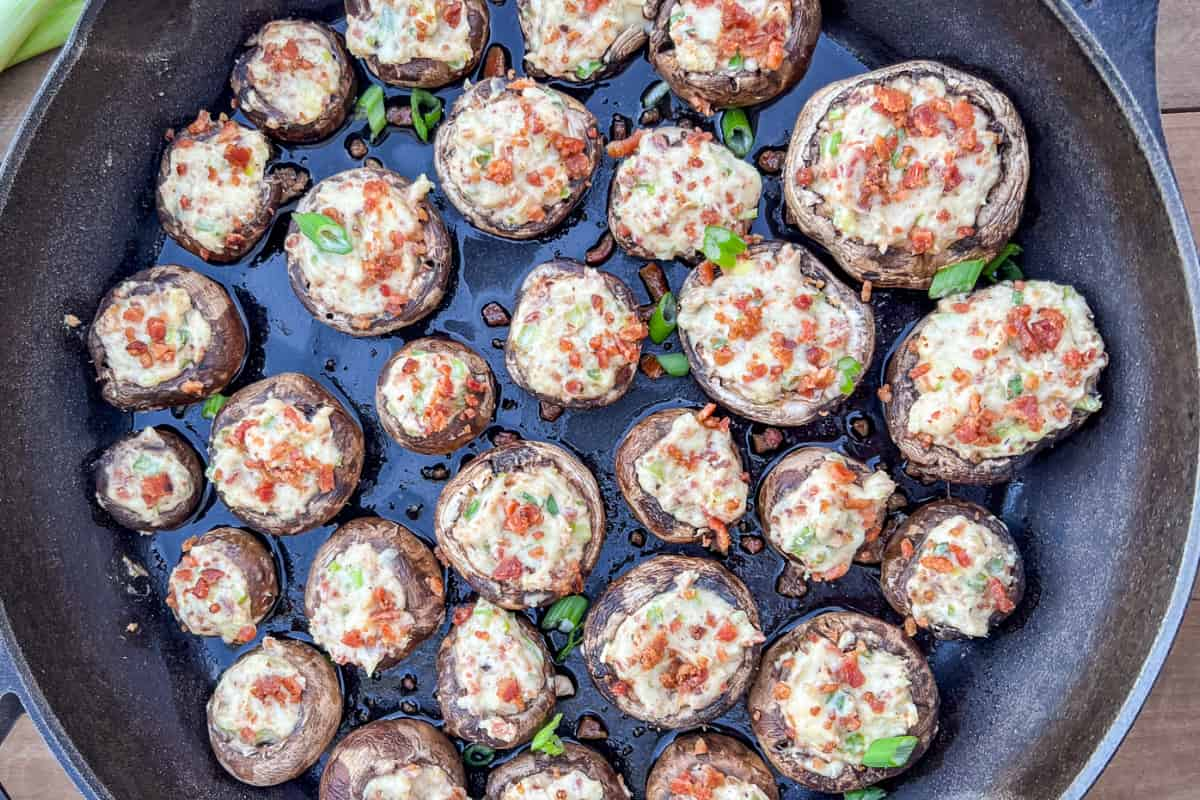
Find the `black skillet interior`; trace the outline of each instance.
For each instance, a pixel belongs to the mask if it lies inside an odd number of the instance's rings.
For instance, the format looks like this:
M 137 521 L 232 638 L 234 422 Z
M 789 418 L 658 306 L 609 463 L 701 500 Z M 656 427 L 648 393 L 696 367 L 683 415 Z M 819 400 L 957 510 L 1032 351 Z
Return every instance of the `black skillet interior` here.
M 706 401 L 690 379 L 638 380 L 630 394 L 608 409 L 540 420 L 536 403 L 509 382 L 497 343 L 507 331 L 483 326 L 478 310 L 491 300 L 511 308 L 514 290 L 530 267 L 553 256 L 581 257 L 603 232 L 606 191 L 613 164 L 606 160 L 582 209 L 551 237 L 532 243 L 509 243 L 476 231 L 434 193 L 457 242 L 457 268 L 448 298 L 429 321 L 395 337 L 356 341 L 312 320 L 288 287 L 282 250 L 286 209 L 256 252 L 236 266 L 208 266 L 162 237 L 153 208 L 153 181 L 165 128 L 187 123 L 199 108 L 228 110 L 227 76 L 239 43 L 264 21 L 288 13 L 337 20 L 338 2 L 197 2 L 175 5 L 142 0 L 100 10 L 88 44 L 24 158 L 0 224 L 4 366 L 10 385 L 0 438 L 8 447 L 0 500 L 9 533 L 0 555 L 0 597 L 23 658 L 44 697 L 46 724 L 92 794 L 122 797 L 313 797 L 321 766 L 282 788 L 251 790 L 226 776 L 208 752 L 203 707 L 217 677 L 237 651 L 178 633 L 161 599 L 184 538 L 235 520 L 210 491 L 199 518 L 182 530 L 145 538 L 113 526 L 89 501 L 88 465 L 101 449 L 130 427 L 169 424 L 203 449 L 209 427 L 196 406 L 173 413 L 125 415 L 105 405 L 94 390 L 80 332 L 62 329 L 65 312 L 89 320 L 102 293 L 120 278 L 157 261 L 194 267 L 231 288 L 249 323 L 250 357 L 234 388 L 289 369 L 308 373 L 347 400 L 365 427 L 368 455 L 361 488 L 337 522 L 372 513 L 399 520 L 430 541 L 441 467 L 453 474 L 501 429 L 563 444 L 581 455 L 599 478 L 611 522 L 601 560 L 586 587 L 591 597 L 636 562 L 655 552 L 699 551 L 665 545 L 650 535 L 642 547 L 611 475 L 613 445 L 633 422 L 658 407 Z M 941 730 L 928 756 L 889 788 L 897 798 L 1055 797 L 1071 784 L 1119 712 L 1155 640 L 1184 559 L 1196 464 L 1196 345 L 1184 260 L 1139 143 L 1092 66 L 1049 7 L 1020 0 L 939 3 L 858 0 L 826 3 L 825 31 L 806 79 L 786 97 L 755 112 L 756 147 L 783 146 L 804 98 L 829 81 L 908 57 L 937 57 L 988 77 L 1012 95 L 1028 126 L 1033 164 L 1030 199 L 1020 232 L 1026 274 L 1073 283 L 1089 298 L 1113 356 L 1102 387 L 1107 407 L 1081 433 L 1040 459 L 1012 485 L 985 490 L 901 482 L 912 505 L 949 493 L 986 504 L 1008 522 L 1026 558 L 1030 589 L 1019 611 L 987 642 L 936 643 L 922 636 L 943 696 Z M 402 341 L 429 333 L 444 333 L 482 351 L 501 381 L 499 416 L 489 434 L 447 459 L 401 451 L 383 432 L 370 405 L 379 368 Z M 889 347 L 931 304 L 915 293 L 875 292 L 880 347 L 865 384 L 838 414 L 788 433 L 786 447 L 817 441 L 901 473 L 874 395 Z M 821 609 L 844 606 L 898 621 L 881 599 L 876 570 L 856 566 L 844 579 L 794 600 L 774 591 L 782 561 L 769 550 L 752 556 L 736 543 L 726 563 L 753 587 L 770 637 Z M 377 679 L 343 668 L 347 701 L 342 733 L 373 718 L 408 714 L 436 721 L 433 662 L 439 634 L 402 664 Z M 579 692 L 561 704 L 567 734 L 585 711 L 604 718 L 610 738 L 600 745 L 639 798 L 653 758 L 672 737 L 622 717 L 593 690 L 577 652 L 564 664 Z M 334 527 L 273 541 L 287 590 L 262 632 L 306 638 L 301 596 L 311 555 Z M 637 118 L 643 91 L 657 79 L 642 58 L 594 91 L 571 88 L 607 127 L 614 113 Z M 358 164 L 344 144 L 365 125 L 354 121 L 323 145 L 282 153 L 320 179 Z M 369 154 L 408 176 L 432 172 L 432 148 L 393 128 Z M 783 224 L 779 180 L 768 177 L 756 233 L 804 241 Z M 513 0 L 492 6 L 494 35 L 519 67 L 522 47 Z M 645 299 L 634 260 L 619 253 L 605 265 Z M 750 424 L 734 423 L 756 482 L 771 462 L 749 453 Z M 744 707 L 716 722 L 749 740 Z M 451 575 L 449 599 L 466 600 L 466 585 Z M 786 800 L 813 796 L 784 781 Z M 686 271 L 675 263 L 666 269 L 676 288 Z M 145 565 L 148 575 L 134 577 L 126 560 Z M 438 92 L 448 105 L 460 90 Z

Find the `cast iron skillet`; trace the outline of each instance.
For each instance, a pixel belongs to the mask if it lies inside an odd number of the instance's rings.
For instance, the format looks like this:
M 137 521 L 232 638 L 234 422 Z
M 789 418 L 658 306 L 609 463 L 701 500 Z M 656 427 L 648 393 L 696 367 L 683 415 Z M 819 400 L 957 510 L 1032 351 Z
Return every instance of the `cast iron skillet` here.
M 378 368 L 402 340 L 437 331 L 484 351 L 498 376 L 506 375 L 478 309 L 492 299 L 506 304 L 529 267 L 556 254 L 577 258 L 601 233 L 611 162 L 606 163 L 584 205 L 554 237 L 535 243 L 503 242 L 470 229 L 436 194 L 457 237 L 457 280 L 438 314 L 401 337 L 355 342 L 310 319 L 288 288 L 281 251 L 286 213 L 245 263 L 207 267 L 162 238 L 153 209 L 153 181 L 165 129 L 191 120 L 198 107 L 227 108 L 226 78 L 239 44 L 264 21 L 288 13 L 336 19 L 341 2 L 96 0 L 39 98 L 0 178 L 1 360 L 5 382 L 0 481 L 0 697 L 0 735 L 18 703 L 27 709 L 87 797 L 314 797 L 319 766 L 299 781 L 270 790 L 251 790 L 228 779 L 209 753 L 203 705 L 232 650 L 178 634 L 160 597 L 184 536 L 234 521 L 210 492 L 199 522 L 149 540 L 111 526 L 90 502 L 86 468 L 98 451 L 133 426 L 167 423 L 197 442 L 208 434 L 198 408 L 130 417 L 104 405 L 91 383 L 81 335 L 62 327 L 65 312 L 88 320 L 109 285 L 157 260 L 193 266 L 231 287 L 251 326 L 251 355 L 234 388 L 264 375 L 300 368 L 348 400 L 366 425 L 368 457 L 363 486 L 338 522 L 371 512 L 401 520 L 429 540 L 433 502 L 442 483 L 421 476 L 441 462 L 452 472 L 489 444 L 486 436 L 448 460 L 404 454 L 388 443 L 369 404 Z M 987 642 L 935 643 L 922 638 L 944 697 L 940 732 L 929 755 L 891 788 L 896 798 L 1077 797 L 1095 780 L 1144 701 L 1183 613 L 1197 560 L 1197 259 L 1158 127 L 1152 77 L 1155 0 L 945 0 L 830 0 L 813 68 L 798 89 L 757 113 L 758 146 L 782 146 L 802 99 L 832 79 L 906 58 L 932 56 L 973 70 L 1011 93 L 1028 127 L 1033 159 L 1031 198 L 1019 235 L 1028 274 L 1074 283 L 1089 297 L 1113 356 L 1102 387 L 1107 407 L 1082 432 L 1038 460 L 1008 488 L 953 493 L 986 504 L 1010 524 L 1026 558 L 1031 588 L 1020 610 Z M 635 528 L 612 481 L 612 446 L 627 426 L 650 409 L 702 400 L 692 382 L 639 380 L 613 408 L 542 422 L 528 396 L 504 382 L 497 426 L 570 446 L 598 473 L 612 520 L 604 555 L 587 586 L 590 595 L 648 553 L 691 549 L 629 543 Z M 756 591 L 770 635 L 823 607 L 850 607 L 892 619 L 866 567 L 797 601 L 772 591 L 782 563 L 769 550 L 752 557 L 737 545 L 726 563 Z M 435 718 L 432 671 L 436 635 L 404 665 L 374 680 L 343 670 L 348 700 L 343 732 L 370 719 L 401 714 Z M 568 733 L 585 710 L 605 717 L 611 737 L 601 748 L 640 796 L 648 766 L 670 739 L 620 717 L 592 689 L 577 653 L 566 662 L 580 693 L 561 705 Z M 787 445 L 826 441 L 857 457 L 898 467 L 873 394 L 887 353 L 881 352 L 845 412 L 789 433 Z M 263 632 L 304 634 L 301 597 L 309 559 L 331 526 L 276 545 L 287 592 Z M 641 91 L 655 79 L 641 60 L 597 90 L 574 89 L 606 125 L 614 111 L 636 116 Z M 880 343 L 892 343 L 929 305 L 914 293 L 876 293 Z M 432 171 L 432 148 L 392 130 L 372 154 L 408 175 Z M 353 123 L 328 145 L 286 152 L 320 178 L 354 163 L 342 146 Z M 756 231 L 797 238 L 782 222 L 779 182 L 770 178 Z M 514 7 L 494 7 L 495 35 L 521 61 Z M 617 255 L 606 266 L 636 288 L 637 262 Z M 946 493 L 947 486 L 902 484 L 914 504 Z M 718 726 L 746 737 L 746 713 L 742 706 L 718 720 Z M 869 437 L 851 436 L 849 422 L 864 415 L 873 426 Z M 144 564 L 149 575 L 130 578 L 125 558 Z M 758 481 L 769 462 L 752 456 L 751 476 Z M 452 579 L 449 600 L 467 597 L 462 581 Z M 734 428 L 743 447 L 753 428 L 739 422 Z M 673 264 L 668 273 L 677 288 L 684 270 Z M 812 796 L 790 786 L 787 800 Z

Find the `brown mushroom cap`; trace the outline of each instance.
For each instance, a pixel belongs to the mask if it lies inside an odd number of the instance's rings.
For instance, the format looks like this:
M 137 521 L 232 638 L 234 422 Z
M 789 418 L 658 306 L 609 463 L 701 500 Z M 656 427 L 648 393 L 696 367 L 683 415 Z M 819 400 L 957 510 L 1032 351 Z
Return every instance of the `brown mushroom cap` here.
M 361 800 L 366 787 L 374 778 L 388 775 L 406 766 L 414 764 L 442 769 L 451 784 L 466 790 L 466 778 L 459 752 L 445 735 L 428 723 L 413 719 L 385 719 L 375 721 L 354 730 L 334 748 L 320 779 L 319 800 Z
M 168 428 L 161 426 L 151 428 L 161 442 L 153 445 L 138 439 L 145 431 L 133 431 L 119 439 L 107 448 L 96 463 L 94 469 L 97 503 L 119 524 L 130 529 L 148 532 L 177 528 L 185 523 L 196 510 L 204 493 L 205 485 L 204 466 L 194 448 L 180 436 Z M 135 512 L 108 496 L 109 471 L 126 448 L 134 448 L 140 452 L 160 452 L 174 456 L 188 472 L 192 481 L 192 492 L 173 509 L 161 515 L 156 522 L 148 522 Z
M 630 795 L 622 779 L 601 755 L 582 745 L 568 741 L 563 741 L 564 753 L 554 756 L 529 750 L 493 769 L 488 778 L 484 800 L 500 800 L 509 786 L 538 773 L 555 770 L 562 774 L 578 771 L 603 785 L 604 791 L 604 800 L 628 800 Z
M 431 89 L 442 87 L 458 81 L 472 73 L 481 58 L 490 34 L 490 13 L 486 0 L 463 0 L 463 8 L 469 28 L 468 41 L 472 56 L 459 67 L 452 67 L 448 62 L 427 58 L 416 58 L 403 63 L 383 63 L 376 56 L 366 56 L 361 58 L 369 70 L 384 82 L 394 86 Z M 345 5 L 347 17 L 362 16 L 369 12 L 369 3 L 364 0 L 346 0 Z
M 779 800 L 779 791 L 775 778 L 761 757 L 743 742 L 723 734 L 695 732 L 679 736 L 665 748 L 652 768 L 647 779 L 646 800 L 674 800 L 677 796 L 671 791 L 671 781 L 697 767 L 711 767 L 727 779 L 731 778 L 756 787 L 770 800 Z
M 621 30 L 599 60 L 604 64 L 584 79 L 573 69 L 546 71 L 535 66 L 526 58 L 524 62 L 525 73 L 540 80 L 557 79 L 580 84 L 592 84 L 611 77 L 622 70 L 628 61 L 632 59 L 647 41 L 648 35 L 645 25 L 638 25 Z M 518 18 L 527 52 L 531 31 L 537 23 L 535 15 L 539 8 L 530 0 L 517 0 Z M 646 0 L 643 6 L 643 17 L 647 22 L 653 19 L 656 0 Z
M 245 581 L 251 616 L 254 625 L 258 625 L 269 614 L 280 594 L 275 560 L 267 546 L 254 534 L 237 528 L 227 527 L 217 527 L 197 539 L 184 542 L 184 554 L 195 547 L 208 546 L 217 549 L 240 570 Z M 176 609 L 171 608 L 183 629 L 187 630 L 185 621 L 180 618 Z

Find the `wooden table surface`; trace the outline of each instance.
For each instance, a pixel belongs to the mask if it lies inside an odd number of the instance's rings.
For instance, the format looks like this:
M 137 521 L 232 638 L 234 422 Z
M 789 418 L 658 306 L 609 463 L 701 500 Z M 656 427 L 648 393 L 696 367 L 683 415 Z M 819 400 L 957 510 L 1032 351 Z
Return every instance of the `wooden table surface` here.
M 1161 800 L 1189 800 L 1200 796 L 1200 758 L 1196 757 L 1200 725 L 1200 584 L 1193 592 L 1187 615 L 1162 674 L 1135 725 L 1106 771 L 1089 795 L 1090 800 L 1122 800 L 1139 797 Z M 1158 78 L 1164 125 L 1174 166 L 1192 217 L 1194 231 L 1200 239 L 1200 0 L 1162 0 L 1158 34 Z M 15 800 L 74 800 L 78 794 L 27 718 L 20 722 L 0 748 L 0 782 Z M 49 54 L 0 75 L 0 154 L 4 151 L 13 129 L 54 57 Z

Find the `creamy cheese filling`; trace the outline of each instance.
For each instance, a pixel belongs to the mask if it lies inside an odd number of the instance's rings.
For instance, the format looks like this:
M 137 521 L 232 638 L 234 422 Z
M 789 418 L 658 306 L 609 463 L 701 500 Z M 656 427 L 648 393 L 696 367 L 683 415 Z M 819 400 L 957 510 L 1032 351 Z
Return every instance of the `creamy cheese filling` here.
M 769 535 L 776 547 L 798 560 L 807 575 L 823 580 L 832 580 L 845 574 L 863 543 L 878 537 L 887 502 L 897 486 L 884 471 L 875 471 L 861 478 L 841 455 L 831 452 L 800 484 L 778 498 L 771 510 Z
M 706 73 L 777 70 L 783 63 L 785 58 L 784 46 L 788 36 L 792 14 L 790 1 L 786 0 L 683 0 L 676 7 L 669 20 L 669 30 L 678 63 L 685 71 Z
M 374 57 L 380 64 L 399 65 L 419 59 L 427 59 L 445 63 L 453 69 L 461 69 L 473 56 L 467 9 L 460 0 L 362 0 L 362 13 L 348 15 L 346 38 L 349 51 L 360 58 Z
M 106 468 L 106 498 L 148 524 L 156 524 L 165 515 L 176 510 L 192 496 L 194 486 L 192 474 L 179 458 L 153 428 L 146 428 L 133 439 L 118 445 L 110 464 Z
M 611 392 L 622 372 L 627 373 L 636 366 L 646 328 L 631 308 L 613 294 L 601 273 L 589 268 L 583 274 L 554 276 L 527 286 L 511 330 L 510 340 L 525 380 L 533 391 L 551 396 L 579 400 L 595 399 Z
M 1096 411 L 1102 404 L 1092 385 L 1109 360 L 1085 299 L 1071 287 L 1043 281 L 1002 283 L 974 293 L 943 298 L 914 341 L 919 363 L 909 372 L 919 396 L 910 408 L 907 430 L 928 446 L 941 445 L 973 461 L 1018 455 L 1030 451 L 1039 441 L 1067 427 L 1075 410 Z
M 409 355 L 394 362 L 385 381 L 383 394 L 388 412 L 408 435 L 415 437 L 427 437 L 445 430 L 456 418 L 473 419 L 480 399 L 474 395 L 487 387 L 471 375 L 466 361 L 456 355 L 413 349 Z
M 202 362 L 211 344 L 211 328 L 204 316 L 194 305 L 187 291 L 178 287 L 160 289 L 147 284 L 123 285 L 118 291 L 118 295 L 98 320 L 98 332 L 105 351 L 105 360 L 117 380 L 145 387 L 153 387 L 178 377 L 191 367 Z M 149 286 L 150 292 L 139 291 Z
M 668 800 L 768 800 L 767 795 L 756 785 L 726 774 L 707 764 L 693 766 L 688 770 L 677 775 L 670 783 Z
M 444 770 L 437 767 L 420 764 L 408 764 L 394 772 L 372 778 L 362 790 L 361 800 L 467 800 L 466 791 L 451 782 Z
M 886 252 L 889 248 L 904 247 L 915 253 L 940 253 L 956 241 L 974 234 L 977 217 L 1001 176 L 1000 134 L 991 129 L 991 116 L 964 97 L 950 93 L 941 78 L 899 76 L 882 85 L 861 86 L 843 103 L 833 106 L 819 125 L 820 153 L 817 163 L 796 176 L 800 183 L 823 197 L 835 226 L 842 233 Z
M 1014 609 L 1009 594 L 1015 579 L 1016 552 L 990 529 L 963 516 L 956 516 L 940 522 L 927 536 L 916 555 L 916 563 L 904 587 L 910 602 L 910 613 L 920 626 L 927 627 L 931 624 L 951 626 L 967 636 L 980 637 L 988 635 L 990 618 L 994 612 L 1006 613 Z
M 744 611 L 732 605 L 714 591 L 694 585 L 699 577 L 695 571 L 686 571 L 676 576 L 672 588 L 657 595 L 644 606 L 625 617 L 601 652 L 601 660 L 612 668 L 620 683 L 612 687 L 614 691 L 632 696 L 641 705 L 663 715 L 704 708 L 719 699 L 741 667 L 745 651 L 763 641 L 764 637 Z
M 275 111 L 292 124 L 309 124 L 320 117 L 340 87 L 341 67 L 330 48 L 329 36 L 321 27 L 298 20 L 278 20 L 267 24 L 259 33 L 257 49 L 246 65 L 251 90 L 241 99 L 248 110 L 264 112 Z
M 580 578 L 580 563 L 593 533 L 587 504 L 570 480 L 555 467 L 546 465 L 518 472 L 493 474 L 489 471 L 452 499 L 448 511 L 455 520 L 453 538 L 463 547 L 472 566 L 482 574 L 525 590 L 555 590 L 565 581 L 574 581 Z
M 739 257 L 733 269 L 721 272 L 708 286 L 697 282 L 681 297 L 678 324 L 691 340 L 694 351 L 721 385 L 754 403 L 769 404 L 792 396 L 813 403 L 842 396 L 847 372 L 857 375 L 863 366 L 850 354 L 865 351 L 864 333 L 856 329 L 849 314 L 838 298 L 801 273 L 801 254 L 789 244 L 776 253 L 763 249 L 748 257 Z
M 603 784 L 593 779 L 579 770 L 564 771 L 552 766 L 542 771 L 523 778 L 507 786 L 501 796 L 501 800 L 562 800 L 566 798 L 573 800 L 605 800 L 606 794 Z
M 646 27 L 648 23 L 644 17 L 640 0 L 531 0 L 519 8 L 522 25 L 526 38 L 526 62 L 546 73 L 586 79 L 604 66 L 606 52 L 624 31 Z
M 299 726 L 302 714 L 302 699 L 307 679 L 287 659 L 260 650 L 241 659 L 223 674 L 213 696 L 210 718 L 214 726 L 229 737 L 228 745 L 244 756 L 254 755 L 258 746 L 275 744 L 286 740 Z
M 335 470 L 343 458 L 335 441 L 331 424 L 332 406 L 323 406 L 309 417 L 292 405 L 272 396 L 256 406 L 238 423 L 225 426 L 212 439 L 213 456 L 209 469 L 210 477 L 228 505 L 235 509 L 246 509 L 288 520 L 299 516 L 313 497 L 332 491 L 335 486 Z
M 795 755 L 805 769 L 827 777 L 839 777 L 848 766 L 860 764 L 872 741 L 908 734 L 918 720 L 918 712 L 911 695 L 911 686 L 903 659 L 883 650 L 871 648 L 847 632 L 838 645 L 816 635 L 800 643 L 772 691 L 790 732 Z
M 617 170 L 612 214 L 618 235 L 663 260 L 702 251 L 706 225 L 735 229 L 743 221 L 755 218 L 762 186 L 758 171 L 712 140 L 711 133 L 673 128 L 659 128 L 641 133 L 635 153 L 621 163 Z
M 187 550 L 169 578 L 167 603 L 191 633 L 203 636 L 219 636 L 228 644 L 248 641 L 254 638 L 256 630 L 246 577 L 238 565 L 224 553 L 221 544 L 199 544 Z
M 213 252 L 244 243 L 240 233 L 235 233 L 242 225 L 250 225 L 263 207 L 265 170 L 270 153 L 269 141 L 261 132 L 245 128 L 231 121 L 211 124 L 221 127 L 219 134 L 201 139 L 182 131 L 171 148 L 166 179 L 160 183 L 158 190 L 165 209 L 201 247 Z
M 702 421 L 697 414 L 689 413 L 676 416 L 667 433 L 635 460 L 635 470 L 639 486 L 654 498 L 663 510 L 679 521 L 696 528 L 714 527 L 713 520 L 723 525 L 738 520 L 745 511 L 748 492 L 748 482 L 729 433 L 727 419 L 717 423 L 708 415 Z
M 459 622 L 454 646 L 455 677 L 462 693 L 452 701 L 472 718 L 478 719 L 481 726 L 492 737 L 506 741 L 516 736 L 518 727 L 507 718 L 523 713 L 546 688 L 543 652 L 518 623 L 514 614 L 479 598 L 469 616 Z

